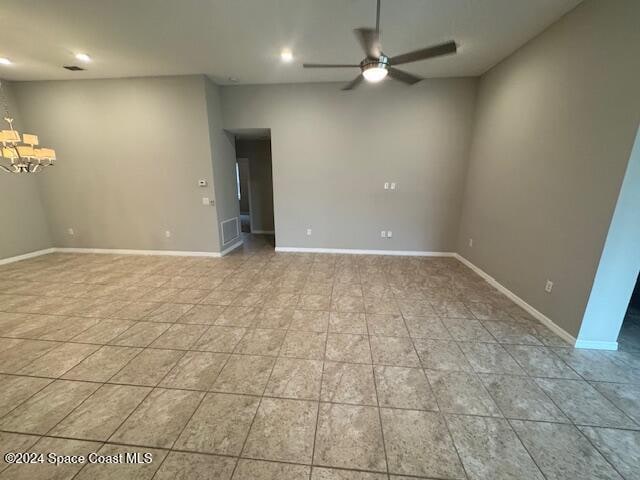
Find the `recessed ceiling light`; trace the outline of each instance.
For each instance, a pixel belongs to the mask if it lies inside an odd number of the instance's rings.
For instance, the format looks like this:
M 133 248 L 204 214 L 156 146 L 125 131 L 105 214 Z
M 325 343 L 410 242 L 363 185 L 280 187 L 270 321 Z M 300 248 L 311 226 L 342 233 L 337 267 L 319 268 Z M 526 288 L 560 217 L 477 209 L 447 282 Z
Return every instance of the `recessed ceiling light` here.
M 287 48 L 286 48 L 281 51 L 280 57 L 281 56 L 281 61 L 288 63 L 293 61 L 293 55 L 291 50 Z
M 84 53 L 77 53 L 76 55 L 75 53 L 75 58 L 83 62 L 89 62 L 91 61 L 91 57 L 88 54 Z
M 1 59 L 0 57 L 0 64 L 5 65 L 10 65 L 13 63 L 7 58 L 2 57 Z

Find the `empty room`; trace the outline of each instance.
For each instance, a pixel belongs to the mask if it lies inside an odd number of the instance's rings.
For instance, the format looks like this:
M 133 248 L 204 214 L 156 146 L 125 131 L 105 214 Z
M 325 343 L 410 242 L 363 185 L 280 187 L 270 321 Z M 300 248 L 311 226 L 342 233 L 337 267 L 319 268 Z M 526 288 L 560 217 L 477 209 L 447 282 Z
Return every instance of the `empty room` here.
M 640 478 L 640 329 L 638 303 L 640 264 L 640 1 L 624 0 L 2 0 L 0 14 L 0 480 L 630 480 Z

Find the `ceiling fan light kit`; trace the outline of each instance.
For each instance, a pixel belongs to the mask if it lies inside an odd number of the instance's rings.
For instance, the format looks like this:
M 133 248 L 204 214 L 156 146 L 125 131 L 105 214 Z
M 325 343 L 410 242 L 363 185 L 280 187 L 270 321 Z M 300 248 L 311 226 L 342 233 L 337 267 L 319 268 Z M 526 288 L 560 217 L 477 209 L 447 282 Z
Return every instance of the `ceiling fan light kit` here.
M 360 66 L 364 77 L 368 82 L 375 83 L 382 81 L 386 77 L 388 73 L 388 57 L 382 55 L 376 60 L 372 60 L 368 59 L 363 61 Z
M 358 64 L 332 64 L 304 63 L 302 68 L 360 68 L 361 72 L 357 77 L 345 86 L 342 90 L 350 90 L 355 88 L 364 80 L 371 83 L 376 83 L 382 81 L 388 76 L 408 85 L 412 85 L 419 82 L 422 78 L 405 71 L 395 68 L 395 65 L 400 65 L 456 53 L 458 48 L 456 42 L 451 41 L 391 57 L 386 56 L 382 52 L 380 40 L 380 0 L 377 0 L 376 21 L 376 28 L 357 28 L 354 32 L 366 55 L 365 59 Z

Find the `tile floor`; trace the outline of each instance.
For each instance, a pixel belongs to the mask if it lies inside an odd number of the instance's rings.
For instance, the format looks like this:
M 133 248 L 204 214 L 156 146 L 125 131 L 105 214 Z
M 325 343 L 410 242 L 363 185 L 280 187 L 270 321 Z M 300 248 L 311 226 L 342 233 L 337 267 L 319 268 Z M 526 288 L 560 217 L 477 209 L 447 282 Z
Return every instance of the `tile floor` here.
M 221 259 L 71 254 L 54 254 L 0 267 L 0 451 L 72 454 L 137 452 L 153 454 L 153 463 L 132 465 L 9 465 L 0 462 L 0 479 L 99 479 L 368 480 L 424 478 L 451 479 L 640 479 L 640 356 L 634 352 L 576 351 L 454 259 L 300 254 L 275 254 L 268 243 L 252 237 L 244 249 Z

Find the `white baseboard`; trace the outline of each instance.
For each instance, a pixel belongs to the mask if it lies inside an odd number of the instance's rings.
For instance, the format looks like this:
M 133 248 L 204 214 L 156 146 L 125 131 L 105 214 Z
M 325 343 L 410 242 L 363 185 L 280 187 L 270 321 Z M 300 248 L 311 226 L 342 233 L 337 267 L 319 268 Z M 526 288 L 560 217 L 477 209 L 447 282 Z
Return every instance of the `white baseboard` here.
M 363 255 L 376 255 L 399 256 L 410 256 L 433 257 L 453 257 L 457 254 L 450 252 L 411 251 L 379 250 L 348 249 L 328 248 L 287 247 L 286 247 L 276 247 L 275 252 L 314 253 L 346 254 Z
M 587 348 L 578 346 L 576 338 L 571 335 L 545 315 L 530 305 L 521 298 L 509 290 L 488 274 L 465 258 L 456 253 L 455 257 L 483 278 L 490 284 L 530 314 L 553 332 L 577 348 Z M 608 343 L 606 342 L 590 342 L 593 343 Z M 592 349 L 597 347 L 588 347 Z
M 108 254 L 131 255 L 177 256 L 198 257 L 205 257 L 218 258 L 223 256 L 241 246 L 244 242 L 240 241 L 221 252 L 182 251 L 160 250 L 115 249 L 91 248 L 54 247 L 4 259 L 0 259 L 0 265 L 11 263 L 43 255 L 57 252 L 62 253 Z
M 276 233 L 272 230 L 268 231 L 269 230 L 252 230 L 251 233 L 254 234 L 273 234 Z
M 241 240 L 237 242 L 224 250 L 218 255 L 220 256 L 224 256 L 231 252 L 232 251 L 242 246 L 243 245 L 243 241 Z
M 36 257 L 48 254 L 53 253 L 57 250 L 54 248 L 43 249 L 16 256 L 0 259 L 0 265 L 4 265 Z
M 582 340 L 578 339 L 575 344 L 575 348 L 586 349 L 609 350 L 618 350 L 618 342 L 593 341 Z
M 221 257 L 221 253 L 217 252 L 180 251 L 160 250 L 147 250 L 125 249 L 114 249 L 92 248 L 68 248 L 57 248 L 51 249 L 55 252 L 68 253 L 80 253 L 103 254 L 141 255 L 175 256 L 210 257 Z

